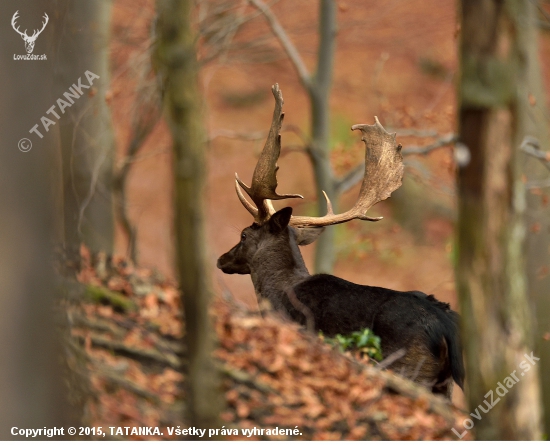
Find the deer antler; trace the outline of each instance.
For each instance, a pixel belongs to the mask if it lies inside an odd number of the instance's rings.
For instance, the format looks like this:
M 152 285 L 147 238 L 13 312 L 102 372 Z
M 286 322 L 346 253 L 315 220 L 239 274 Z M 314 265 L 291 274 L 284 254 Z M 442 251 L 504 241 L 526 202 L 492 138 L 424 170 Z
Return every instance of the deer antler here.
M 16 12 L 13 16 L 11 22 L 12 28 L 23 37 L 24 36 L 28 37 L 26 34 L 26 30 L 23 32 L 19 31 L 19 26 L 16 27 L 16 21 L 19 17 L 18 12 L 17 10 Z
M 43 17 L 45 20 L 45 21 L 41 23 L 43 24 L 42 29 L 39 30 L 41 31 L 35 30 L 34 29 L 33 35 L 30 37 L 31 39 L 36 37 L 37 38 L 45 28 L 48 22 L 49 22 L 49 18 L 47 14 L 45 12 Z
M 296 194 L 287 194 L 281 195 L 277 194 L 276 189 L 278 185 L 276 175 L 278 169 L 277 162 L 280 154 L 281 146 L 281 139 L 280 132 L 284 116 L 282 109 L 284 103 L 282 93 L 277 83 L 272 86 L 272 92 L 275 99 L 275 107 L 271 127 L 265 144 L 254 171 L 252 179 L 251 187 L 246 186 L 239 178 L 236 173 L 236 186 L 237 194 L 241 202 L 244 206 L 255 218 L 256 222 L 260 223 L 264 222 L 275 212 L 269 200 L 277 200 L 289 198 L 303 198 L 303 196 Z M 255 207 L 247 201 L 242 193 L 241 186 L 257 206 Z
M 375 125 L 360 124 L 352 125 L 351 130 L 361 130 L 366 149 L 365 160 L 365 172 L 358 199 L 352 209 L 340 214 L 334 214 L 331 203 L 325 192 L 323 193 L 327 202 L 327 215 L 320 217 L 292 216 L 289 224 L 296 227 L 320 227 L 342 223 L 355 219 L 377 221 L 383 217 L 370 217 L 365 214 L 373 205 L 388 198 L 392 192 L 401 186 L 404 167 L 401 151 L 401 145 L 396 144 L 396 134 L 389 134 L 375 117 Z M 279 168 L 276 164 L 279 156 L 281 147 L 280 134 L 283 118 L 282 108 L 283 102 L 282 94 L 277 84 L 271 88 L 276 102 L 271 128 L 265 145 L 254 171 L 251 187 L 246 186 L 236 174 L 236 189 L 239 199 L 243 205 L 254 217 L 256 222 L 261 224 L 269 219 L 275 212 L 271 199 L 303 198 L 296 194 L 278 195 L 275 190 L 277 186 L 276 173 Z M 247 192 L 256 206 L 248 202 L 242 191 L 241 186 Z
M 17 26 L 16 28 L 16 20 L 19 18 L 18 11 L 16 11 L 11 20 L 12 28 L 21 35 L 24 39 L 33 40 L 38 37 L 45 28 L 48 22 L 49 22 L 49 18 L 47 14 L 45 12 L 43 17 L 45 20 L 42 24 L 42 29 L 38 30 L 34 30 L 32 36 L 28 36 L 26 32 L 27 30 L 23 32 L 19 31 L 19 27 Z
M 362 130 L 362 139 L 366 146 L 364 178 L 360 189 L 359 196 L 354 206 L 346 212 L 335 215 L 332 211 L 332 207 L 327 195 L 325 194 L 328 210 L 326 216 L 318 217 L 292 216 L 290 223 L 292 226 L 299 227 L 325 226 L 342 223 L 355 219 L 374 221 L 382 220 L 382 217 L 369 217 L 365 213 L 377 203 L 388 198 L 392 192 L 401 186 L 404 167 L 401 151 L 402 146 L 396 144 L 396 134 L 389 134 L 380 123 L 376 116 L 374 125 L 361 124 L 353 125 L 352 130 Z

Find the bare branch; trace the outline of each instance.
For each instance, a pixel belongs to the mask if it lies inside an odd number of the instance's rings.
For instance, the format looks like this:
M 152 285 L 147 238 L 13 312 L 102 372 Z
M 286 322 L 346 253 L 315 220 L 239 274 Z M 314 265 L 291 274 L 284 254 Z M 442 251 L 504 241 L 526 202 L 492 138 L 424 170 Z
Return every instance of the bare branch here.
M 115 199 L 115 210 L 122 229 L 128 240 L 127 254 L 135 264 L 138 260 L 137 243 L 137 227 L 131 222 L 127 210 L 127 198 L 126 191 L 127 181 L 132 165 L 138 160 L 137 156 L 144 143 L 156 126 L 161 117 L 161 109 L 157 84 L 151 74 L 151 66 L 146 62 L 140 73 L 140 78 L 137 90 L 137 97 L 133 107 L 131 134 L 126 151 L 126 155 L 118 168 L 113 174 L 113 192 Z
M 309 92 L 312 85 L 311 76 L 299 53 L 286 32 L 278 20 L 269 7 L 261 0 L 248 0 L 252 4 L 262 12 L 276 37 L 279 41 L 295 68 L 298 74 L 300 81 Z
M 426 155 L 435 150 L 446 146 L 454 144 L 457 140 L 457 134 L 450 134 L 446 135 L 441 138 L 433 143 L 425 146 L 410 146 L 403 149 L 403 156 L 412 155 Z
M 550 151 L 545 151 L 540 148 L 539 140 L 531 136 L 525 136 L 520 148 L 523 152 L 539 160 L 546 168 L 550 170 Z
M 527 182 L 526 185 L 526 189 L 529 190 L 537 189 L 546 188 L 550 187 L 550 179 L 542 181 L 535 181 Z
M 250 141 L 256 141 L 265 139 L 267 132 L 261 131 L 246 133 L 239 132 L 231 130 L 225 129 L 218 129 L 211 132 L 208 138 L 209 142 L 219 137 L 223 137 L 231 139 L 236 139 Z
M 438 137 L 439 133 L 433 129 L 427 129 L 405 128 L 393 128 L 389 127 L 387 131 L 391 133 L 395 132 L 401 137 L 405 137 L 410 136 L 422 138 Z
M 350 189 L 356 184 L 362 180 L 364 172 L 364 161 L 355 167 L 344 176 L 340 179 L 336 181 L 335 188 L 336 193 L 340 194 L 344 193 Z

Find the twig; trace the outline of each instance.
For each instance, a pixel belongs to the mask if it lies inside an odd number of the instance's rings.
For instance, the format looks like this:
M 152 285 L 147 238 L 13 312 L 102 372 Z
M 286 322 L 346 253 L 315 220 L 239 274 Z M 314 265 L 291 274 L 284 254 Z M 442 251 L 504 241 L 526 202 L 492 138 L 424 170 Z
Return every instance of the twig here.
M 290 302 L 294 307 L 297 310 L 303 314 L 306 320 L 306 328 L 308 332 L 314 333 L 315 322 L 313 313 L 310 308 L 300 301 L 298 299 L 293 289 L 291 288 L 286 291 L 286 292 Z
M 312 88 L 312 81 L 311 76 L 300 55 L 295 46 L 290 39 L 288 35 L 276 17 L 268 6 L 261 0 L 250 0 L 248 1 L 261 11 L 265 17 L 273 32 L 281 44 L 284 50 L 294 66 L 301 82 L 308 91 Z
M 138 259 L 137 246 L 137 230 L 136 226 L 132 224 L 127 212 L 127 205 L 126 188 L 127 178 L 138 153 L 143 146 L 144 142 L 154 129 L 161 116 L 161 109 L 156 88 L 156 84 L 151 80 L 145 79 L 152 69 L 149 64 L 142 77 L 142 81 L 134 107 L 134 116 L 131 137 L 126 151 L 126 155 L 121 165 L 113 176 L 113 191 L 115 198 L 116 213 L 121 224 L 122 229 L 128 239 L 128 255 L 135 264 Z
M 357 368 L 363 370 L 370 378 L 379 379 L 383 381 L 385 389 L 391 390 L 414 400 L 419 399 L 425 400 L 428 404 L 428 410 L 443 417 L 446 421 L 452 425 L 456 424 L 456 420 L 452 412 L 452 406 L 448 400 L 432 393 L 425 387 L 405 378 L 398 374 L 378 369 L 378 365 L 374 367 L 363 363 L 357 360 L 353 356 L 341 355 Z M 389 359 L 393 354 L 387 357 Z
M 424 155 L 428 154 L 436 149 L 450 145 L 455 143 L 458 139 L 456 134 L 451 133 L 442 137 L 433 143 L 423 146 L 413 146 L 405 147 L 402 151 L 403 156 L 412 155 Z
M 528 182 L 526 183 L 526 187 L 528 190 L 544 188 L 550 187 L 550 179 L 542 181 L 534 181 Z
M 278 393 L 275 389 L 268 385 L 264 383 L 260 382 L 255 378 L 244 371 L 235 369 L 225 364 L 220 364 L 218 368 L 221 372 L 237 382 L 250 386 L 261 391 L 265 393 Z
M 379 369 L 384 369 L 386 368 L 401 358 L 407 353 L 404 349 L 399 349 L 391 354 L 383 360 L 376 365 L 375 367 Z
M 376 63 L 374 70 L 372 85 L 374 91 L 377 99 L 379 107 L 383 108 L 384 102 L 388 102 L 386 98 L 380 87 L 380 78 L 385 64 L 389 58 L 389 53 L 385 52 L 381 53 L 380 57 Z
M 545 151 L 540 148 L 540 142 L 535 138 L 531 136 L 525 136 L 525 137 L 521 144 L 520 149 L 527 154 L 539 160 L 546 168 L 550 170 L 550 152 Z
M 261 131 L 246 133 L 239 132 L 231 130 L 225 129 L 219 129 L 211 132 L 208 137 L 209 141 L 211 141 L 219 137 L 223 137 L 232 139 L 236 139 L 250 141 L 256 141 L 265 139 L 267 136 L 267 132 Z
M 426 129 L 404 128 L 394 128 L 388 127 L 387 130 L 390 133 L 397 133 L 399 136 L 404 137 L 411 136 L 425 138 L 436 137 L 440 134 L 436 130 L 430 129 Z
M 335 181 L 335 188 L 336 194 L 340 194 L 344 193 L 350 189 L 356 184 L 360 182 L 363 178 L 365 169 L 365 163 L 363 162 L 356 166 L 351 170 L 343 177 Z

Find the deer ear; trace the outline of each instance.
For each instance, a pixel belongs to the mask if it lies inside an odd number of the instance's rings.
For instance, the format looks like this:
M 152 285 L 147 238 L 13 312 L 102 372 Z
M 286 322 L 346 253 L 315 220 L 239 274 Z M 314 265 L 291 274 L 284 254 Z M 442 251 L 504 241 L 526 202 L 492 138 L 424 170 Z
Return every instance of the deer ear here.
M 303 246 L 308 245 L 314 242 L 324 231 L 325 227 L 311 227 L 307 228 L 294 228 L 296 235 L 296 240 L 297 244 Z
M 285 207 L 277 212 L 270 218 L 268 222 L 269 230 L 272 234 L 277 234 L 283 231 L 288 225 L 291 217 L 292 211 L 292 207 Z

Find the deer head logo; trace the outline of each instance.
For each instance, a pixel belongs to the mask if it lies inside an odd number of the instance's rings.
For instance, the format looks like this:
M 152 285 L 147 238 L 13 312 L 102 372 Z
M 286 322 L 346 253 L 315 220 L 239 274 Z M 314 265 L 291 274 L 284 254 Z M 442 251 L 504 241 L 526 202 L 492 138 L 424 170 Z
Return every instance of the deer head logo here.
M 16 20 L 19 18 L 18 11 L 12 17 L 11 23 L 14 30 L 21 35 L 25 43 L 25 48 L 28 54 L 32 53 L 34 49 L 35 42 L 38 37 L 44 29 L 48 23 L 49 19 L 48 15 L 45 13 L 43 18 L 45 19 L 42 25 L 42 29 L 38 30 L 34 30 L 32 36 L 28 36 L 26 32 L 27 30 L 23 32 L 19 31 L 19 26 L 16 27 Z

